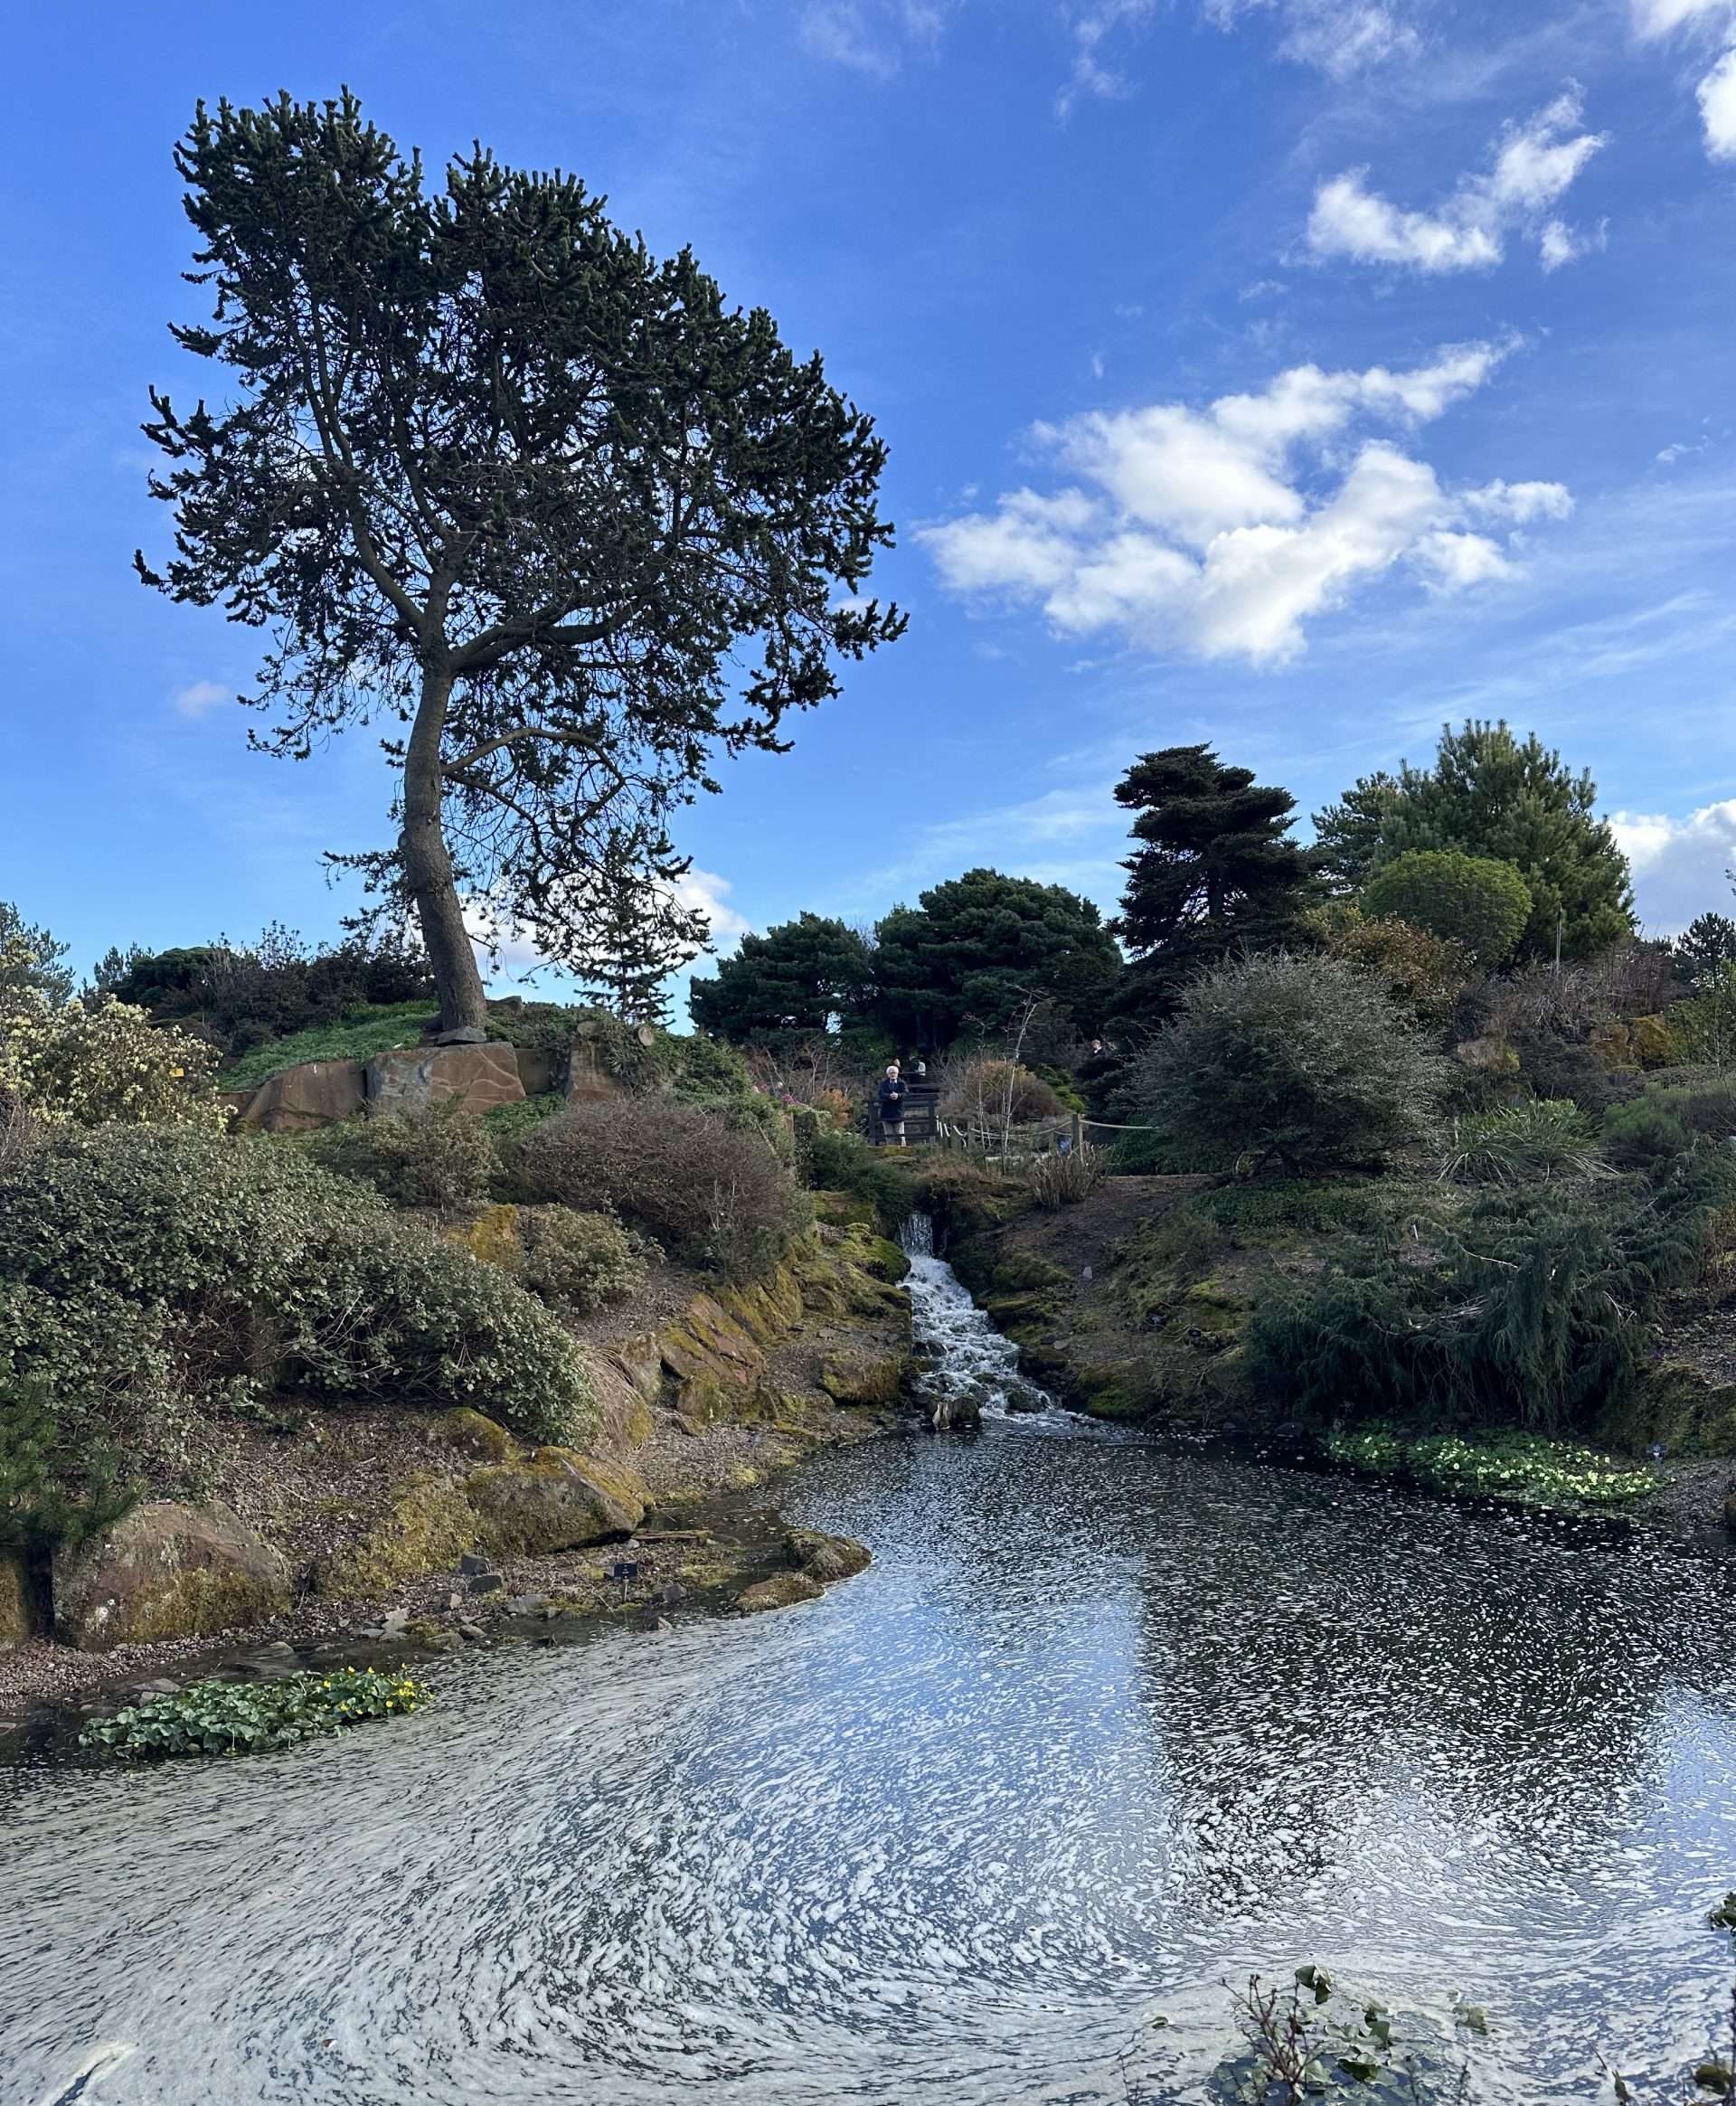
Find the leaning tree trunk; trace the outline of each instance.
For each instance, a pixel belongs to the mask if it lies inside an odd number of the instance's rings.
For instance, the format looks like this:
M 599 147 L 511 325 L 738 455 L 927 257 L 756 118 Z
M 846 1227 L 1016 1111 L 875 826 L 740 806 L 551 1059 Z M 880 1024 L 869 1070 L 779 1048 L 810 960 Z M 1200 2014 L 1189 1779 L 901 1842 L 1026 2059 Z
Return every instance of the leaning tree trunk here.
M 467 929 L 442 826 L 442 776 L 440 759 L 451 685 L 450 675 L 431 670 L 424 673 L 421 698 L 405 754 L 401 854 L 406 891 L 414 903 L 438 989 L 440 1031 L 486 1025 L 486 1000 L 471 940 Z

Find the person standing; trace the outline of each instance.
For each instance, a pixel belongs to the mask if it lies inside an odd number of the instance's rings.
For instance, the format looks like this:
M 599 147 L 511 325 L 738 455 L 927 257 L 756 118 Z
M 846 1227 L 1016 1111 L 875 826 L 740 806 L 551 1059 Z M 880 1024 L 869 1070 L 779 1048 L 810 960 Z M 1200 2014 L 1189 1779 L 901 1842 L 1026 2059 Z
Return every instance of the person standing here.
M 905 1146 L 904 1110 L 908 1091 L 897 1061 L 888 1064 L 877 1091 L 878 1110 L 882 1145 Z

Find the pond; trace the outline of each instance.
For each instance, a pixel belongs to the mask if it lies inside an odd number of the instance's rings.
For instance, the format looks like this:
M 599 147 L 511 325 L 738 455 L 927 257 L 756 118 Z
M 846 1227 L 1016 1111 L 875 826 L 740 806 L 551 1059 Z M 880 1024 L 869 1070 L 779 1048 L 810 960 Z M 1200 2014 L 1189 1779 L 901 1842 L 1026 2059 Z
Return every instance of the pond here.
M 0 1828 L 0 2097 L 101 2106 L 648 2106 L 691 2096 L 741 2106 L 956 2101 L 1081 2106 L 1124 2100 L 1116 2054 L 1158 2007 L 1180 2098 L 1227 2045 L 1227 1981 L 1312 1960 L 1406 2007 L 1443 2014 L 1455 1989 L 1489 2009 L 1473 2097 L 1510 2106 L 1603 2098 L 1599 2050 L 1634 2074 L 1691 2064 L 1729 2013 L 1729 1946 L 1702 1919 L 1736 1878 L 1736 1585 L 1726 1564 L 1640 1535 L 1429 1504 L 1367 1487 L 1096 1437 L 1052 1416 L 992 1418 L 979 1439 L 913 1439 L 822 1457 L 789 1488 L 786 1511 L 872 1544 L 873 1570 L 794 1612 L 467 1656 L 437 1668 L 438 1708 L 281 1756 L 141 1771 L 61 1768 L 13 1774 Z M 944 1266 L 919 1261 L 924 1325 L 969 1328 Z M 990 1384 L 996 1349 L 955 1338 Z

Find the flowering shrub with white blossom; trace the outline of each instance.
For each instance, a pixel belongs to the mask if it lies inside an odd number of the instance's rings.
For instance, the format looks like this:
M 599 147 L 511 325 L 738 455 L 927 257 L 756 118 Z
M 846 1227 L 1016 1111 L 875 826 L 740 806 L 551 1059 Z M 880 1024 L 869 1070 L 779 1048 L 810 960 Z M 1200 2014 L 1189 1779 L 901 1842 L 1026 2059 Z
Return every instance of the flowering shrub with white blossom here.
M 105 996 L 88 1004 L 77 998 L 57 1004 L 31 989 L 11 995 L 0 1009 L 0 1092 L 43 1124 L 92 1127 L 108 1123 L 222 1126 L 226 1114 L 211 1084 L 218 1056 L 215 1049 L 185 1032 L 155 1025 L 147 1011 Z

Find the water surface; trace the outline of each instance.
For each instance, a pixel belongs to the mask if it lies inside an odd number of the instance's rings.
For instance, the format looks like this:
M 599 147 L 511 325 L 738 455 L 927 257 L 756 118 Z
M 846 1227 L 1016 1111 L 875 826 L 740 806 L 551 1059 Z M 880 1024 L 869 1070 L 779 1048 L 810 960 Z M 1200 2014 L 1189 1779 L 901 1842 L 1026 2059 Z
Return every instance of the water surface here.
M 788 1614 L 471 1656 L 439 1667 L 439 1708 L 334 1742 L 231 1763 L 18 1776 L 0 1822 L 0 2099 L 56 2100 L 95 2057 L 89 2106 L 652 2106 L 693 2095 L 730 2106 L 991 2101 L 1005 2106 L 1094 2106 L 1123 2098 L 1114 2054 L 1154 2006 L 1194 2077 L 1222 2047 L 1223 1979 L 1308 1958 L 1430 2011 L 1458 1988 L 1491 2009 L 1477 2097 L 1514 2106 L 1600 2098 L 1599 2047 L 1641 2073 L 1693 2060 L 1728 2007 L 1725 1945 L 1699 1921 L 1736 1876 L 1736 1592 L 1725 1565 L 1631 1537 L 1429 1504 L 1350 1484 L 1183 1456 L 1014 1418 L 972 1440 L 919 1439 L 824 1457 L 797 1483 L 788 1509 L 873 1545 L 872 1572 Z M 925 1260 L 917 1286 L 931 1330 L 950 1277 Z

